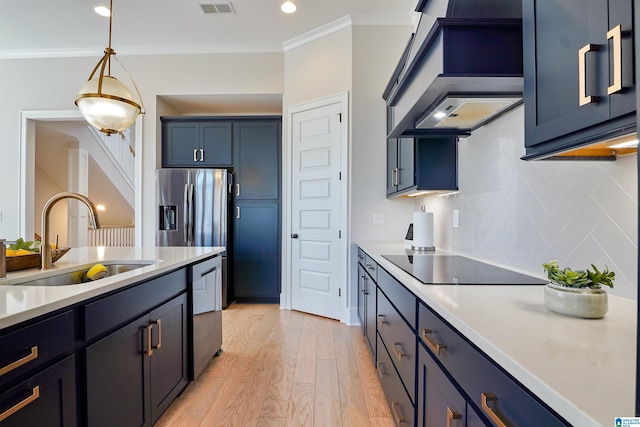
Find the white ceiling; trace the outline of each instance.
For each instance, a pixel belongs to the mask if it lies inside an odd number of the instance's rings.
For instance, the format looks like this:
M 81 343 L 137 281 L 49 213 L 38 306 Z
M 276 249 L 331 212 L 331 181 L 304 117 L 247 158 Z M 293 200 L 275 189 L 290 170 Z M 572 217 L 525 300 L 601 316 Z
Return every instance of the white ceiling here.
M 139 54 L 187 53 L 252 52 L 282 52 L 286 43 L 347 16 L 355 23 L 409 25 L 417 0 L 295 0 L 299 10 L 293 15 L 284 14 L 279 7 L 282 0 L 231 0 L 235 15 L 204 14 L 198 4 L 225 4 L 220 0 L 113 0 L 113 33 L 112 46 L 119 55 Z M 92 9 L 99 4 L 109 5 L 107 0 L 0 0 L 0 58 L 15 58 L 101 55 L 108 42 L 108 18 L 97 15 Z

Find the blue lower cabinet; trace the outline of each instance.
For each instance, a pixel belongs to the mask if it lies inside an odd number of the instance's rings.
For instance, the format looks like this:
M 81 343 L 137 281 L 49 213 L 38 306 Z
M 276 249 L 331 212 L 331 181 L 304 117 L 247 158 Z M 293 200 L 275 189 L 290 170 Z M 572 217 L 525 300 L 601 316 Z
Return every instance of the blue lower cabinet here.
M 236 204 L 234 223 L 234 270 L 234 298 L 240 302 L 278 303 L 280 296 L 280 231 L 279 222 L 280 214 L 278 201 L 264 200 L 238 200 Z
M 394 423 L 398 427 L 409 427 L 415 425 L 415 408 L 407 393 L 400 377 L 395 368 L 388 350 L 381 339 L 380 335 L 377 335 L 377 360 L 376 367 L 391 413 Z
M 468 397 L 469 401 L 479 408 L 486 419 L 493 421 L 489 425 L 504 425 L 527 427 L 553 427 L 570 425 L 536 399 L 532 394 L 503 371 L 490 359 L 465 339 L 452 327 L 421 302 L 419 306 L 418 332 L 420 341 L 455 381 Z
M 0 426 L 5 427 L 22 427 L 31 426 L 54 427 L 73 427 L 77 425 L 76 394 L 75 357 L 72 355 L 29 378 L 8 390 L 0 393 Z
M 467 425 L 467 403 L 465 397 L 458 391 L 453 383 L 447 377 L 441 367 L 437 365 L 430 354 L 423 345 L 418 345 L 418 387 L 417 418 L 419 427 L 463 427 Z

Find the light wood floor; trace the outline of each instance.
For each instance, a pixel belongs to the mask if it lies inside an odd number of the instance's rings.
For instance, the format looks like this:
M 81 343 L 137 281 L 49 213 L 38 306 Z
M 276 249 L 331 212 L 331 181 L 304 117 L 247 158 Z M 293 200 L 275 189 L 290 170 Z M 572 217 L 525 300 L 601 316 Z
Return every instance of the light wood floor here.
M 233 304 L 223 312 L 223 353 L 212 361 L 199 378 L 191 383 L 161 417 L 156 426 L 215 426 L 266 427 L 270 426 L 307 427 L 355 427 L 360 426 L 393 427 L 393 422 L 365 340 L 359 327 L 347 326 L 336 321 L 294 311 L 280 310 L 277 305 L 253 304 Z

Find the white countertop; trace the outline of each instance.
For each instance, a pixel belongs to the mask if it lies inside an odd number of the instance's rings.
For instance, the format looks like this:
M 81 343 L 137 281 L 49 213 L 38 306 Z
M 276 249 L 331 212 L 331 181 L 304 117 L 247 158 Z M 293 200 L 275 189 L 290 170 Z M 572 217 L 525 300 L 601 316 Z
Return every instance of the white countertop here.
M 82 248 L 73 248 L 55 263 L 52 270 L 44 271 L 37 269 L 21 270 L 7 273 L 7 277 L 0 280 L 0 329 L 13 325 L 129 285 L 170 271 L 224 251 L 225 247 L 86 247 Z M 154 262 L 147 266 L 84 284 L 59 286 L 22 286 L 17 283 L 42 277 L 46 277 L 73 270 L 80 266 L 90 267 L 96 263 L 114 262 L 131 263 L 137 261 Z
M 612 426 L 616 417 L 634 416 L 635 394 L 637 302 L 609 294 L 609 311 L 603 319 L 579 319 L 553 313 L 544 308 L 544 286 L 476 285 L 425 285 L 380 256 L 408 253 L 401 243 L 359 242 L 359 246 L 383 268 L 402 283 L 423 301 L 543 401 L 575 426 Z

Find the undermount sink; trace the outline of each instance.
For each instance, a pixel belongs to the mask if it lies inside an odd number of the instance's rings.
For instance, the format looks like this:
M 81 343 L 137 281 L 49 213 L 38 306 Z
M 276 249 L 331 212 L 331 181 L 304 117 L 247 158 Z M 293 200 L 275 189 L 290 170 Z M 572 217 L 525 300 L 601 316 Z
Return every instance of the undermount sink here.
M 28 280 L 14 284 L 21 286 L 60 286 L 73 285 L 91 282 L 84 275 L 95 263 L 79 266 L 76 270 L 60 273 L 55 275 Z M 115 275 L 151 265 L 158 261 L 145 261 L 125 262 L 119 261 L 113 262 L 105 261 L 100 263 L 106 267 L 106 273 L 103 278 L 111 277 Z

